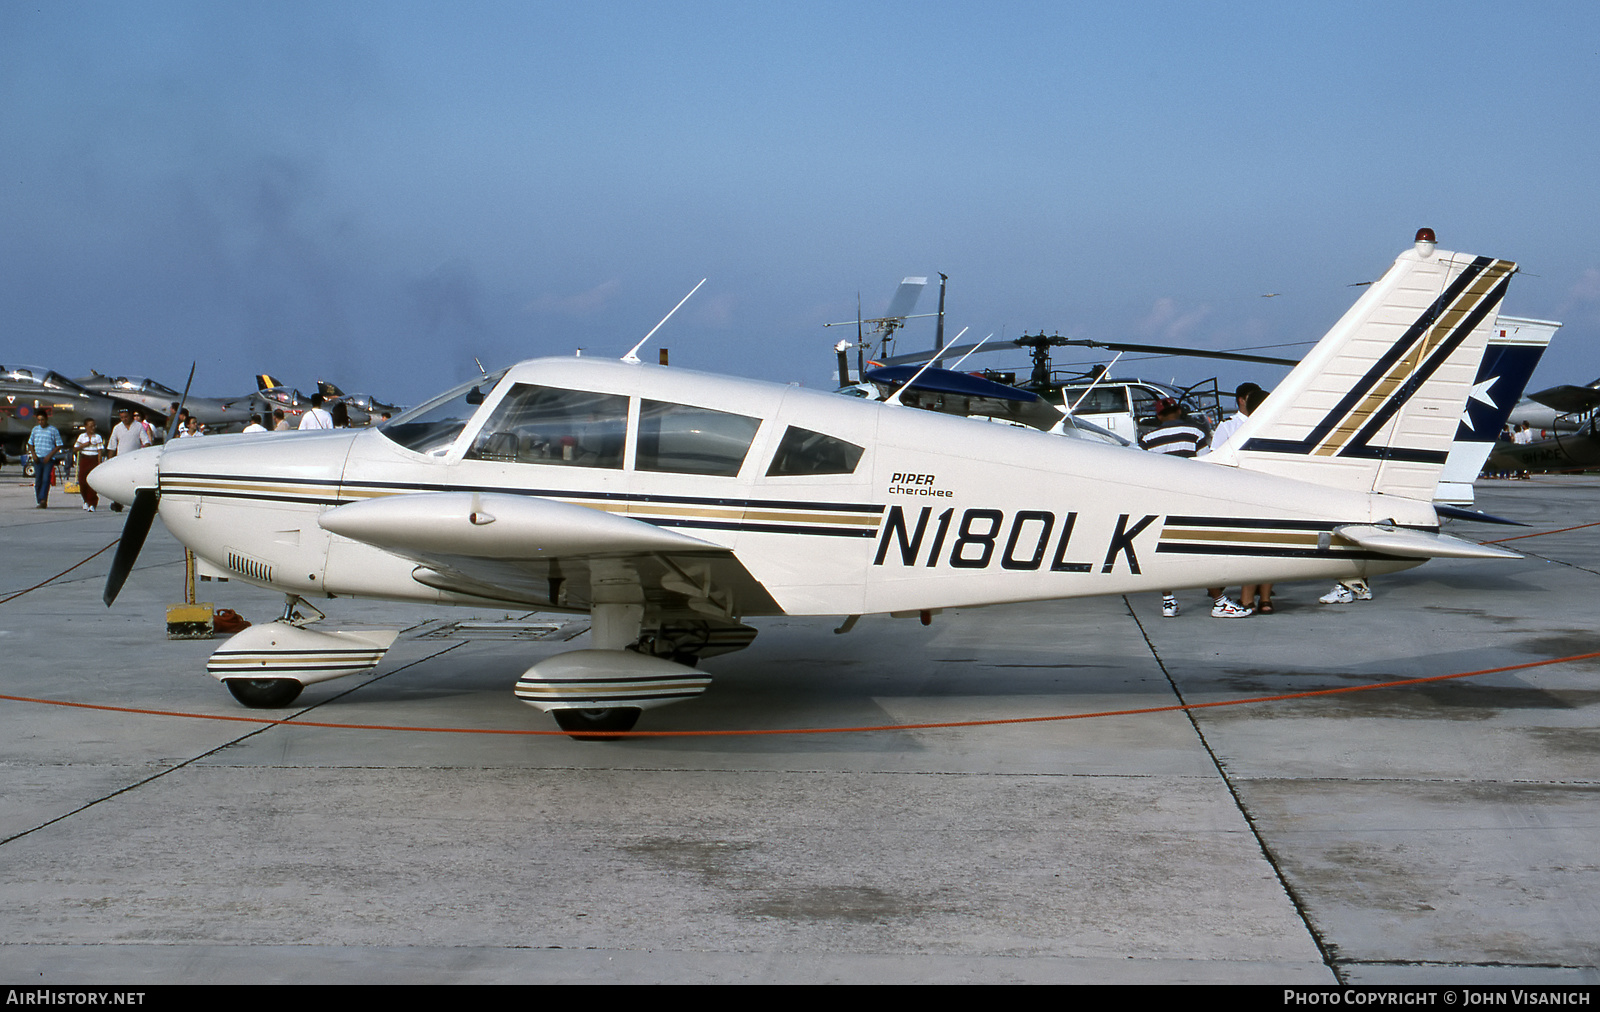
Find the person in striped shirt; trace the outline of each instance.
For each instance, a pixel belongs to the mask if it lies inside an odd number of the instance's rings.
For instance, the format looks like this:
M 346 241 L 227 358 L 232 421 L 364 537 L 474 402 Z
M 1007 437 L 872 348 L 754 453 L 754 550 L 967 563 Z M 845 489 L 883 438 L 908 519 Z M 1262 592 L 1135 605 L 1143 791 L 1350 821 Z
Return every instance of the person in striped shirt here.
M 1157 403 L 1157 426 L 1139 438 L 1140 447 L 1148 451 L 1193 458 L 1208 444 L 1209 436 L 1204 429 L 1185 417 L 1178 401 L 1171 398 L 1164 398 Z M 1162 612 L 1164 617 L 1177 617 L 1179 606 L 1174 594 L 1168 590 L 1163 596 Z
M 1179 402 L 1172 398 L 1162 398 L 1157 405 L 1157 426 L 1139 438 L 1139 446 L 1145 450 L 1192 458 L 1208 445 L 1209 435 L 1204 429 L 1184 416 Z

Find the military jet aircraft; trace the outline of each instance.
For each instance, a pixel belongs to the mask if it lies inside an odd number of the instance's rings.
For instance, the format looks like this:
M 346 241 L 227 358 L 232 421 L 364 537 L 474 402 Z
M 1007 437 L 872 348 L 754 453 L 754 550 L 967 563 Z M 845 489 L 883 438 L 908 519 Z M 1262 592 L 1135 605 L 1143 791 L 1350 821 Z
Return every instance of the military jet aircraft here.
M 346 404 L 351 426 L 365 426 L 380 420 L 385 413 L 391 416 L 399 413 L 399 407 L 380 401 L 368 394 L 345 394 L 337 385 L 319 379 L 316 384 L 326 400 L 335 399 L 342 401 Z
M 1548 433 L 1576 432 L 1583 428 L 1589 417 L 1600 405 L 1600 378 L 1586 385 L 1561 384 L 1529 395 L 1518 402 L 1507 418 L 1514 429 L 1525 423 L 1533 430 Z
M 136 408 L 141 406 L 112 395 L 92 391 L 52 370 L 34 366 L 0 366 L 0 463 L 8 456 L 21 456 L 28 436 L 38 421 L 38 413 L 42 408 L 51 411 L 51 423 L 60 430 L 65 439 L 88 418 L 93 418 L 103 433 L 108 433 L 121 407 Z
M 591 646 L 534 663 L 513 690 L 576 737 L 631 728 L 643 709 L 698 696 L 712 681 L 701 660 L 749 645 L 761 615 L 835 615 L 892 614 L 931 617 L 947 608 L 1265 581 L 1349 579 L 1402 570 L 1434 557 L 1515 558 L 1515 553 L 1447 536 L 1431 499 L 1514 263 L 1438 250 L 1426 229 L 1272 394 L 1227 447 L 1202 460 L 1180 459 L 776 384 L 589 357 L 532 359 L 461 385 L 375 429 L 187 440 L 116 458 L 93 472 L 94 488 L 132 507 L 104 597 L 113 602 L 156 515 L 199 558 L 202 573 L 244 580 L 286 593 L 284 618 L 238 633 L 213 653 L 207 670 L 247 706 L 285 707 L 306 684 L 374 668 L 397 634 L 316 629 L 311 600 L 358 596 L 448 604 L 501 603 L 590 614 Z
M 291 428 L 297 428 L 300 420 L 305 411 L 312 407 L 310 398 L 302 394 L 299 390 L 282 383 L 271 375 L 263 373 L 257 376 L 257 390 L 244 396 L 243 401 L 249 405 L 248 411 L 261 414 L 266 428 L 273 429 L 272 419 L 274 410 L 282 410 Z
M 148 418 L 165 418 L 173 412 L 173 405 L 180 403 L 211 433 L 236 432 L 244 429 L 254 408 L 249 406 L 247 397 L 227 399 L 200 397 L 191 394 L 185 397 L 179 392 L 152 379 L 136 376 L 108 376 L 93 370 L 88 377 L 82 377 L 75 381 L 88 389 L 121 399 L 143 408 Z

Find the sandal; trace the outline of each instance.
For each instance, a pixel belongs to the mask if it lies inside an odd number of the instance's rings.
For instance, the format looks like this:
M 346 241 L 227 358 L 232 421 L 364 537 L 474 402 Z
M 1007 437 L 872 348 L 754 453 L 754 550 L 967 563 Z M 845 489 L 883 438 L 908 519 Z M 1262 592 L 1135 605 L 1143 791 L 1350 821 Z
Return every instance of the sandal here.
M 1257 605 L 1256 610 L 1257 614 L 1270 615 L 1275 614 L 1275 609 L 1272 600 L 1263 600 Z

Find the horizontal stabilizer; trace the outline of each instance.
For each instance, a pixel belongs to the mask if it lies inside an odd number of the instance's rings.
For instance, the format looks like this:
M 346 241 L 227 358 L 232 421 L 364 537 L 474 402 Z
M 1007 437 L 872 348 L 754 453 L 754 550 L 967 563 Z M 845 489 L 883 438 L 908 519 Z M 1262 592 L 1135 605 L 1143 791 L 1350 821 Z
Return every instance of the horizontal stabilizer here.
M 1437 517 L 1503 525 L 1527 527 L 1527 523 L 1500 517 L 1480 511 L 1467 509 L 1435 501 L 1434 507 Z
M 432 492 L 388 496 L 340 506 L 323 514 L 318 522 L 327 531 L 411 558 L 446 556 L 523 560 L 568 556 L 618 556 L 657 552 L 726 552 L 720 546 L 623 516 L 545 498 L 507 494 L 458 492 Z
M 1334 528 L 1333 535 L 1370 550 L 1398 556 L 1416 558 L 1475 558 L 1518 559 L 1520 555 L 1512 551 L 1468 541 L 1448 535 L 1411 529 L 1369 525 L 1346 525 Z

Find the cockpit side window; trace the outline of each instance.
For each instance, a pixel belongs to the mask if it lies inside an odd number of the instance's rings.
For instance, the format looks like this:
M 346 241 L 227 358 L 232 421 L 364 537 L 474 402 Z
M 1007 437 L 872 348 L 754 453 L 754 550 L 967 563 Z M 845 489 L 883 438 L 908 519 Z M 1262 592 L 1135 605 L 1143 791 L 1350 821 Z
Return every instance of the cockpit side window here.
M 767 471 L 768 476 L 823 475 L 850 474 L 854 472 L 863 453 L 862 447 L 831 436 L 795 426 L 789 426 Z
M 1085 415 L 1121 413 L 1129 411 L 1126 388 L 1120 385 L 1102 385 L 1089 390 L 1085 397 L 1085 388 L 1068 388 L 1064 393 L 1069 405 L 1076 404 L 1074 414 Z
M 704 408 L 645 399 L 641 403 L 635 467 L 639 470 L 733 477 L 738 474 L 760 424 L 760 419 Z
M 517 384 L 502 399 L 465 456 L 474 459 L 617 469 L 622 468 L 628 415 L 627 396 Z
M 380 431 L 392 441 L 417 453 L 439 455 L 452 444 L 504 373 L 502 372 L 465 383 L 409 411 L 403 413 L 380 427 Z

